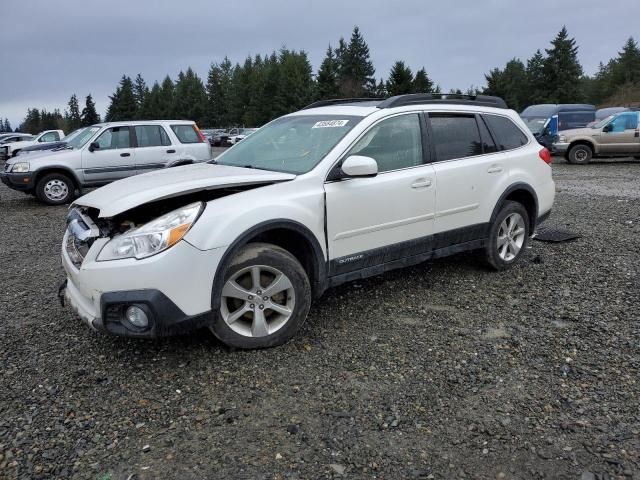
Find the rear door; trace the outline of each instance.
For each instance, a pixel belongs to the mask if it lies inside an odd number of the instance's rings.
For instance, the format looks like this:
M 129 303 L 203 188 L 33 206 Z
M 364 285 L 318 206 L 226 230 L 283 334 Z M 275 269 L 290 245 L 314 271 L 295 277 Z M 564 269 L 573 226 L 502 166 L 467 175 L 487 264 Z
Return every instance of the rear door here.
M 433 154 L 435 159 L 434 166 L 437 188 L 435 230 L 436 236 L 435 249 L 477 240 L 484 238 L 486 226 L 494 206 L 492 199 L 498 186 L 508 182 L 509 165 L 497 139 L 490 132 L 482 116 L 473 113 L 437 112 L 428 113 Z M 527 137 L 522 133 L 523 143 L 527 143 Z
M 211 157 L 211 149 L 210 144 L 206 140 L 195 124 L 191 123 L 189 124 L 172 124 L 171 129 L 175 135 L 178 141 L 178 152 L 181 160 L 208 161 Z
M 613 118 L 607 125 L 611 130 L 606 132 L 604 127 L 600 136 L 599 135 L 600 152 L 604 154 L 624 154 L 637 155 L 640 151 L 640 135 L 638 118 L 640 113 L 636 112 L 624 112 Z
M 107 127 L 90 145 L 97 143 L 97 147 L 91 151 L 87 145 L 82 152 L 82 168 L 86 183 L 106 183 L 136 174 L 135 151 L 133 147 L 133 133 L 129 126 Z
M 165 129 L 160 125 L 137 125 L 133 127 L 136 141 L 135 154 L 136 173 L 143 173 L 151 170 L 163 168 L 178 159 L 178 155 L 175 144 L 173 145 Z

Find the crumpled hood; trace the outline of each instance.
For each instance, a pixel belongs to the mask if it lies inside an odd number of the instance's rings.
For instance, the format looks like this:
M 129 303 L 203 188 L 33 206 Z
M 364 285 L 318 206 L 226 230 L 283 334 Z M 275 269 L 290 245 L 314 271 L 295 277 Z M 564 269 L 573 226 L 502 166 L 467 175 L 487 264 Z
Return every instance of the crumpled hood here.
M 292 174 L 206 163 L 169 168 L 131 177 L 111 183 L 77 199 L 73 204 L 100 209 L 99 218 L 109 218 L 138 206 L 155 201 L 190 193 L 233 186 L 241 186 L 257 184 L 268 184 L 295 179 L 296 175 Z

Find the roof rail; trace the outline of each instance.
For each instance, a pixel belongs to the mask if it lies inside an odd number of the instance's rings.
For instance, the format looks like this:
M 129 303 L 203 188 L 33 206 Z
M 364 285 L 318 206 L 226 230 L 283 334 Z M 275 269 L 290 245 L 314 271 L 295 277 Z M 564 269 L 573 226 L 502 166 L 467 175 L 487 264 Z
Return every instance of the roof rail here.
M 323 100 L 317 101 L 306 106 L 302 108 L 302 110 L 314 108 L 339 104 L 344 104 L 364 102 L 372 102 L 384 100 L 380 98 L 376 98 L 370 97 L 368 98 L 345 98 L 337 99 Z
M 508 107 L 506 103 L 502 98 L 494 96 L 480 95 L 446 94 L 433 93 L 428 94 L 408 94 L 391 97 L 383 101 L 376 106 L 379 108 L 388 108 L 411 105 L 428 103 L 451 104 L 476 105 L 507 109 Z

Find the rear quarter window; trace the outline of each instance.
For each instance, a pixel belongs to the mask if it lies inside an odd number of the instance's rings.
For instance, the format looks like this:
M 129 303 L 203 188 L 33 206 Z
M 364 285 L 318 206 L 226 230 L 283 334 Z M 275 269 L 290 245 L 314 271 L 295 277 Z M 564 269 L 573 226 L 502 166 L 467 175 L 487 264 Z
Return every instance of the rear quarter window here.
M 184 144 L 185 143 L 203 143 L 203 141 L 198 134 L 194 126 L 192 125 L 172 125 L 171 128 L 180 142 Z
M 498 145 L 498 149 L 502 151 L 515 149 L 525 145 L 529 142 L 528 138 L 519 127 L 515 125 L 513 121 L 506 117 L 494 115 L 483 115 L 483 117 L 494 136 Z

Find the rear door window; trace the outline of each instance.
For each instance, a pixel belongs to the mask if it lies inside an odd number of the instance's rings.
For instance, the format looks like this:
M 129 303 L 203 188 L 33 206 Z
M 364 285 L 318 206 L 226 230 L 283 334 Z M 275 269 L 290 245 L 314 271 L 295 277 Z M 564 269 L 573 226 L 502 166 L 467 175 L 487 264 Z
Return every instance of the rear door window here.
M 443 161 L 468 157 L 483 154 L 483 146 L 475 115 L 469 114 L 429 113 L 429 121 L 431 126 L 432 140 L 435 147 L 437 161 Z
M 183 143 L 202 143 L 203 141 L 198 134 L 194 126 L 192 125 L 171 125 L 171 128 L 180 142 Z
M 495 115 L 483 115 L 483 117 L 497 141 L 499 150 L 511 150 L 526 145 L 528 142 L 528 137 L 508 118 Z
M 134 127 L 137 140 L 137 144 L 138 148 L 165 146 L 171 145 L 171 142 L 165 130 L 159 125 L 141 125 Z

